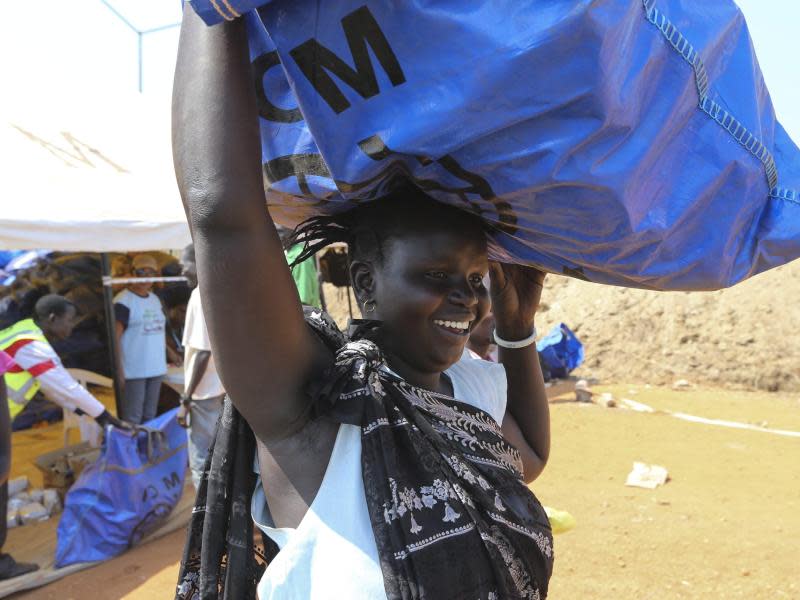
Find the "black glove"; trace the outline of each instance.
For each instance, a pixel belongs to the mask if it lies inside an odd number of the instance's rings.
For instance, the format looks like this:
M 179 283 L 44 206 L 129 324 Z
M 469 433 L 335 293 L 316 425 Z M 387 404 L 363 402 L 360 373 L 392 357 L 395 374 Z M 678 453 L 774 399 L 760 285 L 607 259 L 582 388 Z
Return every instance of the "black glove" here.
M 105 428 L 108 424 L 121 429 L 131 430 L 135 427 L 131 424 L 121 420 L 113 416 L 106 409 L 99 416 L 95 417 L 95 421 L 102 427 Z

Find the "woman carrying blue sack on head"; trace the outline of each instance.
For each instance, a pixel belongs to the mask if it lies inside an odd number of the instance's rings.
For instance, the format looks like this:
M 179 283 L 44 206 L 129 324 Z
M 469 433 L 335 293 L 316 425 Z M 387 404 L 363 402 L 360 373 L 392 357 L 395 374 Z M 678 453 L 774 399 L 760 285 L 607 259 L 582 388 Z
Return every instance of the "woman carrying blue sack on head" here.
M 173 137 L 176 172 L 194 239 L 201 292 L 214 355 L 228 395 L 200 485 L 178 583 L 177 598 L 274 599 L 545 599 L 553 561 L 551 530 L 544 510 L 526 485 L 540 474 L 548 459 L 550 442 L 548 405 L 534 342 L 534 323 L 545 274 L 532 269 L 488 262 L 485 224 L 471 213 L 435 203 L 416 188 L 399 182 L 386 196 L 335 217 L 315 217 L 299 225 L 289 242 L 306 244 L 298 263 L 331 241 L 349 244 L 349 274 L 363 315 L 345 336 L 320 309 L 302 308 L 273 222 L 267 210 L 261 168 L 257 109 L 244 26 L 240 20 L 207 29 L 192 10 L 185 10 L 174 92 Z M 464 349 L 470 332 L 487 313 L 492 302 L 501 365 L 470 359 Z M 263 532 L 265 549 L 254 547 L 254 524 Z M 482 282 L 488 271 L 492 296 Z

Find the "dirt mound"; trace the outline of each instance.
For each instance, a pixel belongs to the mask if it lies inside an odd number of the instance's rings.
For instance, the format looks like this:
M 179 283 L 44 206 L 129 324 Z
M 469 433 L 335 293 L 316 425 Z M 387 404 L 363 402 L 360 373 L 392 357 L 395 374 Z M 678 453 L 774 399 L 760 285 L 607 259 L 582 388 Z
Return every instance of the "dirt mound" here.
M 555 323 L 564 322 L 574 330 L 586 347 L 586 361 L 577 374 L 610 382 L 619 381 L 670 384 L 681 379 L 696 383 L 773 391 L 800 391 L 800 343 L 797 338 L 800 325 L 800 260 L 759 275 L 732 288 L 714 292 L 653 292 L 593 284 L 561 276 L 548 276 L 538 327 L 545 334 Z

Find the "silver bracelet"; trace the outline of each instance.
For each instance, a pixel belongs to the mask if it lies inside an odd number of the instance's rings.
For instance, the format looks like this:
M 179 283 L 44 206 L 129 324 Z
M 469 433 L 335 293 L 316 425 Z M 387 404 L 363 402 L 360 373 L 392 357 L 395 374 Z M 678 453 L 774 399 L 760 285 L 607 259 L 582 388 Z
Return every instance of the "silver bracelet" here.
M 531 345 L 536 341 L 537 333 L 536 329 L 534 326 L 532 333 L 527 337 L 521 340 L 513 341 L 505 340 L 499 337 L 495 328 L 493 335 L 495 341 L 498 346 L 509 349 L 517 349 L 524 348 Z

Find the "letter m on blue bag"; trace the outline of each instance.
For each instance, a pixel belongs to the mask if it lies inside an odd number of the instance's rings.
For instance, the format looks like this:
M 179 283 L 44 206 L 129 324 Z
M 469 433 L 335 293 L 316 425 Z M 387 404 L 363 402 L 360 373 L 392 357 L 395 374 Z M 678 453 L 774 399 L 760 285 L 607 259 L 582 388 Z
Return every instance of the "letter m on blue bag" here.
M 290 54 L 300 70 L 333 111 L 338 114 L 350 107 L 350 104 L 330 74 L 332 74 L 353 89 L 364 99 L 377 95 L 380 91 L 373 64 L 370 58 L 368 47 L 371 48 L 379 63 L 386 73 L 393 86 L 398 86 L 405 82 L 405 76 L 399 62 L 386 37 L 372 14 L 366 6 L 362 6 L 341 19 L 342 26 L 350 51 L 354 67 L 349 64 L 313 37 L 291 50 Z

